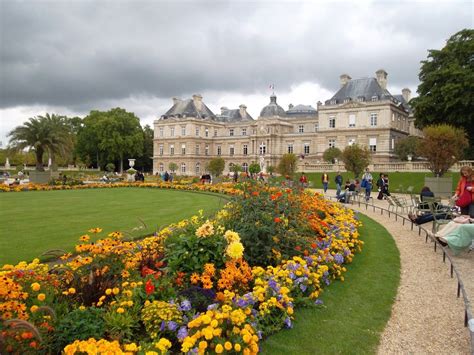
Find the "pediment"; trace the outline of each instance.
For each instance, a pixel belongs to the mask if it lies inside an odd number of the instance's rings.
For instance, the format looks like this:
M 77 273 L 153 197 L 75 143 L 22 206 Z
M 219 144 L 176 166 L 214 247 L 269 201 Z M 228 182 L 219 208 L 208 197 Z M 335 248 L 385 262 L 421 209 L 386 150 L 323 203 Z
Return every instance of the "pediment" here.
M 346 103 L 339 107 L 342 108 L 352 109 L 357 108 L 362 108 L 366 106 L 364 103 L 355 101 L 350 101 Z

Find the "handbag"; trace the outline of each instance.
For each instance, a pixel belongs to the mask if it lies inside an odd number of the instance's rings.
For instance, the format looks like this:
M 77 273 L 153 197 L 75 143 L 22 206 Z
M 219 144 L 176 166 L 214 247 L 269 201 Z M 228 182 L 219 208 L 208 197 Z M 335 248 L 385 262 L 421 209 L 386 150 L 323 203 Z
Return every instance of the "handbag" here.
M 471 191 L 470 191 L 466 189 L 463 192 L 456 201 L 456 205 L 459 207 L 463 208 L 469 206 L 472 202 L 472 198 Z
M 362 179 L 360 186 L 362 188 L 366 188 L 367 186 L 367 181 L 366 179 Z

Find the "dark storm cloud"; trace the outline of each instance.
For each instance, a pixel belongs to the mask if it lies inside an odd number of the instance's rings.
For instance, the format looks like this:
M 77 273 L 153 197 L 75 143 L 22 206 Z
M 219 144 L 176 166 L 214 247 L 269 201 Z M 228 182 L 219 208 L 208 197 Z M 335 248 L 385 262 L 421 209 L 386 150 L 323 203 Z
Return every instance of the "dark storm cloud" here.
M 192 92 L 215 91 L 256 92 L 275 82 L 280 89 L 287 89 L 293 84 L 311 80 L 330 90 L 337 90 L 339 75 L 346 72 L 354 78 L 373 75 L 382 66 L 389 74 L 389 84 L 399 87 L 416 86 L 420 60 L 425 59 L 429 48 L 441 48 L 448 37 L 464 27 L 472 26 L 468 2 L 457 1 L 436 3 L 422 2 L 357 2 L 317 3 L 290 1 L 277 2 L 263 1 L 242 2 L 232 1 L 30 1 L 1 1 L 1 78 L 0 107 L 25 106 L 36 104 L 61 105 L 82 111 L 95 103 L 141 95 L 165 98 Z

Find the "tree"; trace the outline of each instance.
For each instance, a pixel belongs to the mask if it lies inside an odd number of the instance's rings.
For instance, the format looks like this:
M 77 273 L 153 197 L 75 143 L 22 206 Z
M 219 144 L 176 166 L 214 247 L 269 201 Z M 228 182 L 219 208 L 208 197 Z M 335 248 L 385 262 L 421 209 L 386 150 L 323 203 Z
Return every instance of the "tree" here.
M 141 157 L 138 158 L 135 164 L 137 167 L 145 171 L 151 171 L 153 166 L 152 158 L 153 156 L 153 142 L 154 134 L 153 129 L 148 125 L 143 126 L 143 151 Z
M 233 164 L 230 168 L 230 171 L 235 173 L 235 172 L 239 173 L 239 172 L 243 171 L 243 169 L 241 165 L 237 164 Z
M 408 159 L 408 155 L 410 155 L 414 160 L 417 156 L 417 148 L 420 142 L 420 138 L 415 136 L 408 136 L 408 137 L 401 139 L 396 143 L 394 148 L 394 152 L 398 157 L 400 160 L 407 161 Z
M 139 118 L 132 113 L 126 111 L 120 108 L 115 108 L 106 112 L 96 111 L 91 111 L 89 115 L 84 118 L 82 126 L 78 134 L 77 151 L 83 160 L 95 161 L 98 167 L 102 167 L 107 162 L 114 161 L 118 161 L 120 172 L 123 172 L 123 163 L 125 158 L 137 158 L 143 155 L 143 132 L 139 122 Z
M 9 143 L 12 149 L 17 151 L 27 148 L 34 150 L 36 159 L 36 170 L 40 171 L 44 171 L 43 160 L 44 153 L 49 153 L 51 158 L 56 153 L 64 152 L 70 145 L 70 138 L 68 132 L 63 123 L 63 116 L 52 115 L 46 114 L 46 116 L 40 116 L 31 118 L 21 126 L 17 127 L 7 134 L 11 137 Z
M 353 145 L 346 146 L 342 153 L 341 158 L 344 164 L 346 170 L 353 172 L 356 178 L 360 176 L 360 175 L 371 162 L 371 154 L 366 146 L 362 147 L 356 144 L 351 144 Z
M 435 125 L 426 127 L 423 129 L 424 137 L 418 148 L 418 154 L 426 158 L 429 163 L 429 169 L 433 172 L 435 176 L 442 177 L 449 169 L 456 162 L 462 157 L 464 149 L 466 149 L 469 143 L 466 137 L 466 133 L 462 128 L 458 128 L 445 124 L 440 125 Z
M 273 175 L 274 171 L 275 173 L 276 168 L 273 166 L 269 165 L 268 167 L 267 165 L 267 172 L 271 175 Z
M 289 154 L 284 154 L 279 162 L 277 169 L 277 170 L 281 175 L 286 176 L 293 176 L 296 170 L 297 166 L 297 158 L 295 154 L 287 153 Z
M 458 32 L 449 38 L 444 48 L 440 50 L 429 50 L 428 59 L 423 61 L 419 75 L 420 84 L 417 90 L 419 96 L 411 100 L 410 104 L 414 109 L 415 125 L 420 128 L 435 124 L 449 124 L 453 126 L 466 129 L 470 140 L 470 150 L 467 155 L 474 157 L 474 110 L 474 71 L 474 29 L 465 29 Z
M 253 176 L 255 174 L 256 174 L 260 173 L 261 169 L 259 164 L 254 162 L 255 163 L 251 163 L 248 170 L 249 170 L 249 173 Z
M 172 162 L 170 162 L 168 166 L 169 170 L 174 173 L 176 170 L 177 172 L 178 166 L 176 163 Z
M 223 158 L 217 157 L 219 158 L 214 158 L 210 160 L 206 168 L 211 174 L 217 177 L 217 176 L 221 175 L 224 170 L 225 166 L 225 161 Z
M 330 147 L 323 152 L 323 160 L 330 163 L 334 163 L 335 159 L 340 159 L 342 153 L 340 149 L 336 147 Z

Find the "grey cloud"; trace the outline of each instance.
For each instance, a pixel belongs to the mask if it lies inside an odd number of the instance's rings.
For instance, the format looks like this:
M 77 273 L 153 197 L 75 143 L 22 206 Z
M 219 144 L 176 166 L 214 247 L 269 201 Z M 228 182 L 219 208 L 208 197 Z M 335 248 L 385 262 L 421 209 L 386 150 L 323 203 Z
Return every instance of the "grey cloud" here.
M 92 104 L 139 95 L 164 98 L 191 92 L 218 91 L 252 92 L 263 90 L 271 83 L 284 90 L 301 81 L 313 81 L 331 90 L 338 89 L 338 76 L 347 71 L 353 78 L 373 75 L 381 66 L 388 71 L 390 83 L 396 86 L 416 86 L 420 60 L 425 59 L 429 48 L 439 48 L 450 35 L 464 27 L 472 26 L 468 3 L 460 1 L 433 3 L 350 2 L 322 3 L 299 2 L 175 1 L 122 1 L 118 2 L 92 1 L 1 1 L 1 29 L 2 33 L 0 107 L 40 104 L 61 105 L 78 108 L 94 108 Z

